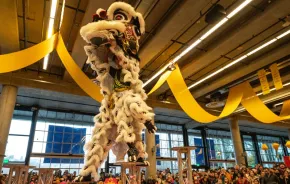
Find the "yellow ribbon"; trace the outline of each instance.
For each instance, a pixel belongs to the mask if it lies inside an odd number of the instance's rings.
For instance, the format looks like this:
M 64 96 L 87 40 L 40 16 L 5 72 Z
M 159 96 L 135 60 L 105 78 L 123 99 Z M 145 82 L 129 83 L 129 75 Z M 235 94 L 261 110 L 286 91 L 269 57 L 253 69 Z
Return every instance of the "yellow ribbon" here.
M 58 34 L 59 33 L 56 33 L 50 38 L 36 45 L 31 47 L 24 50 L 2 55 L 0 57 L 0 73 L 5 73 L 10 72 L 21 69 L 30 65 L 38 61 L 44 57 L 51 52 L 52 52 L 55 46 L 55 42 L 57 38 Z
M 209 113 L 203 109 L 193 97 L 188 89 L 180 71 L 179 67 L 175 64 L 176 68 L 168 78 L 167 81 L 171 90 L 177 101 L 181 107 L 187 114 L 189 116 L 193 119 L 199 122 L 204 123 L 209 123 L 215 121 L 219 119 L 227 116 L 234 112 L 234 111 L 238 106 L 240 103 L 242 99 L 242 91 L 241 86 L 237 86 L 230 89 L 229 94 L 227 101 L 223 110 L 219 116 L 215 116 Z
M 283 86 L 281 78 L 277 64 L 278 63 L 275 63 L 271 65 L 270 68 L 274 84 L 274 85 L 277 91 L 278 90 L 283 88 Z
M 148 94 L 149 95 L 156 91 L 159 87 L 160 88 L 170 75 L 172 72 L 173 71 L 169 71 L 167 70 L 166 72 L 162 74 L 160 78 L 159 78 L 157 82 L 154 86 L 150 91 Z
M 290 110 L 290 103 L 288 102 L 284 103 L 282 109 L 280 116 L 277 115 L 271 111 L 255 93 L 254 91 L 248 82 L 242 84 L 243 86 L 243 99 L 241 102 L 245 109 L 254 117 L 258 120 L 264 123 L 273 123 L 279 121 L 285 120 L 290 118 L 289 114 Z
M 66 48 L 62 38 L 60 34 L 59 36 L 58 41 L 56 48 L 56 50 L 58 54 L 66 69 L 71 76 L 78 85 L 90 96 L 97 101 L 100 102 L 102 101 L 103 97 L 100 93 L 100 88 L 89 79 L 83 72 L 75 62 L 68 52 Z
M 270 93 L 270 89 L 266 74 L 266 71 L 263 69 L 262 69 L 257 72 L 257 73 L 260 81 L 263 94 L 264 95 L 268 94 Z
M 286 119 L 290 119 L 290 100 L 285 102 L 284 102 L 280 116 L 278 116 L 270 110 L 256 94 L 248 82 L 245 82 L 230 89 L 227 101 L 223 110 L 219 116 L 215 116 L 209 113 L 202 108 L 192 96 L 186 85 L 178 66 L 176 68 L 168 78 L 167 81 L 171 90 L 177 101 L 183 110 L 193 119 L 199 122 L 204 123 L 209 123 L 215 121 L 219 119 L 227 116 L 234 112 L 239 105 L 241 103 L 248 112 L 254 117 L 258 120 L 264 123 L 272 123 Z

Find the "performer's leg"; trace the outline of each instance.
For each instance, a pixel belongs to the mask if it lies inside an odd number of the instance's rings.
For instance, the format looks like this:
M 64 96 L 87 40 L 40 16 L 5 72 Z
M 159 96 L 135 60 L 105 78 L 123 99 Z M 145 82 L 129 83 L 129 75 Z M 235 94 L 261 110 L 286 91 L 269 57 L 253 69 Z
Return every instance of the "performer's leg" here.
M 90 174 L 95 178 L 93 179 L 98 180 L 98 170 L 99 166 L 103 163 L 107 156 L 110 148 L 111 148 L 113 141 L 109 139 L 111 132 L 112 127 L 108 112 L 109 111 L 107 107 L 106 101 L 102 101 L 102 105 L 100 108 L 100 114 L 99 114 L 94 118 L 95 124 L 95 126 L 92 133 L 92 137 L 90 141 L 85 145 L 85 162 L 84 167 L 81 171 L 79 175 L 86 176 Z

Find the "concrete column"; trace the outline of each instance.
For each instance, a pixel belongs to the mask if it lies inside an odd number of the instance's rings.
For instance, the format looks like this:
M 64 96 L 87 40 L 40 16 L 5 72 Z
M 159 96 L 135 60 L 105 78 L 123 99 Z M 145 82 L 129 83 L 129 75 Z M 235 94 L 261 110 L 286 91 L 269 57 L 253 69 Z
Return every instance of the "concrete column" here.
M 2 165 L 5 153 L 8 136 L 11 122 L 16 101 L 17 91 L 18 88 L 14 86 L 6 85 L 4 85 L 2 89 L 1 95 L 0 98 L 0 172 L 2 169 Z
M 146 168 L 146 177 L 148 180 L 149 176 L 150 178 L 156 178 L 156 171 L 157 173 L 156 166 L 156 151 L 155 138 L 155 134 L 149 134 L 147 130 L 146 130 L 145 134 L 146 150 L 146 151 L 148 155 L 147 161 L 150 163 L 150 166 Z
M 235 153 L 236 163 L 236 164 L 241 165 L 246 165 L 245 158 L 243 155 L 243 148 L 242 143 L 243 145 L 241 138 L 238 122 L 238 120 L 236 116 L 230 118 L 230 127 L 232 138 Z

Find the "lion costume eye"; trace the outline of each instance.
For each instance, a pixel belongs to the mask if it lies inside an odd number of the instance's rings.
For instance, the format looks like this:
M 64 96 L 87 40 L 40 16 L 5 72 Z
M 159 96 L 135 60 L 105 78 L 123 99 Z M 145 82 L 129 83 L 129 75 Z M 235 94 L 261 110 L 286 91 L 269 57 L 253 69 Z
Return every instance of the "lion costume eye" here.
M 128 16 L 128 13 L 120 9 L 114 12 L 114 20 L 121 21 L 125 21 L 125 22 L 129 20 L 131 18 L 129 14 Z
M 116 16 L 115 14 L 114 20 L 126 20 L 126 17 L 125 16 L 121 14 L 117 14 Z

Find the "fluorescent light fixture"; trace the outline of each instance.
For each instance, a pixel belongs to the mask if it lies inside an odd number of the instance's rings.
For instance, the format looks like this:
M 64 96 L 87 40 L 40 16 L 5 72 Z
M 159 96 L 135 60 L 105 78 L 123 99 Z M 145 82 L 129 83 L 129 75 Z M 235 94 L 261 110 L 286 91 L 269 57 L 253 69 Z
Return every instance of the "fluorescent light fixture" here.
M 204 40 L 206 38 L 214 32 L 220 27 L 227 21 L 228 21 L 228 18 L 225 18 L 223 19 L 208 31 L 203 35 L 200 37 L 200 40 Z
M 278 40 L 278 38 L 282 38 L 283 36 L 281 35 L 285 35 L 284 36 L 288 34 L 289 30 L 281 34 L 275 38 L 265 43 L 259 47 L 242 56 L 238 59 L 237 59 L 223 67 L 212 73 L 196 82 L 187 88 L 190 89 L 198 85 L 208 79 L 223 71 L 228 68 L 232 66 L 249 56 L 270 45 Z M 258 96 L 262 94 L 263 93 L 259 94 Z
M 239 6 L 235 9 L 229 14 L 228 13 L 227 18 L 229 18 L 229 19 L 233 17 L 235 15 L 240 11 L 251 2 L 253 1 L 251 0 L 247 0 L 245 1 Z
M 282 34 L 276 37 L 278 38 L 276 39 L 280 39 L 285 36 L 289 34 L 290 32 L 290 30 L 287 31 Z
M 251 2 L 253 0 L 246 0 L 236 8 L 227 16 L 219 22 L 213 27 L 204 34 L 192 44 L 182 52 L 174 58 L 171 62 L 175 63 L 179 60 L 186 54 L 191 50 L 194 48 L 205 39 L 219 28 L 231 18 L 239 12 Z M 163 73 L 169 65 L 165 65 L 167 66 L 163 68 L 154 75 L 147 81 L 143 84 L 143 88 L 144 87 L 147 85 L 157 77 Z
M 279 39 L 275 38 L 269 41 L 257 48 L 253 50 L 247 54 L 249 56 L 257 52 L 265 47 L 266 47 Z
M 204 78 L 200 80 L 188 87 L 188 89 L 190 89 L 198 85 L 208 79 L 214 76 L 228 68 L 233 65 L 246 58 L 248 56 L 246 55 L 243 56 L 237 59 L 223 67 L 212 73 Z
M 60 25 L 59 28 L 61 28 L 62 22 L 63 21 L 64 9 L 66 1 L 64 0 L 63 1 L 61 13 Z
M 195 47 L 203 40 L 197 39 L 199 40 L 197 40 L 193 43 L 187 48 L 183 51 L 177 56 L 174 58 L 172 62 L 175 63 L 176 62 L 182 57 Z
M 157 77 L 163 73 L 168 67 L 171 63 L 169 63 L 166 65 L 161 69 L 153 76 L 148 80 L 144 83 L 142 87 L 145 87 L 147 85 Z
M 49 17 L 54 19 L 55 17 L 57 5 L 57 0 L 52 0 L 51 3 L 50 15 L 51 16 Z
M 47 32 L 47 38 L 49 38 L 53 35 L 54 27 L 54 19 L 49 19 L 49 22 Z
M 49 38 L 53 35 L 54 31 L 54 23 L 55 17 L 57 6 L 58 0 L 51 0 L 51 4 L 50 13 L 49 21 L 47 30 L 47 34 L 46 38 L 48 39 Z M 43 69 L 46 70 L 48 65 L 49 58 L 49 54 L 45 56 L 43 63 Z
M 279 102 L 281 103 L 274 104 L 275 109 L 277 106 L 283 105 L 284 102 Z
M 44 57 L 43 65 L 43 69 L 46 70 L 48 65 L 49 58 L 49 54 Z

